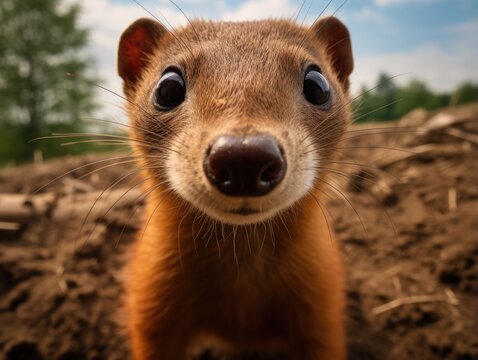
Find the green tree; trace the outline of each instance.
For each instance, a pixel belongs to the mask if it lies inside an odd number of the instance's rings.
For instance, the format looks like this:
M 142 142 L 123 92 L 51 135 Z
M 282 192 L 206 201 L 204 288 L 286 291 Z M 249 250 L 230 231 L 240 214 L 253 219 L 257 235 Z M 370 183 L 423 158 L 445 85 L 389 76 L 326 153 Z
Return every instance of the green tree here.
M 395 108 L 399 90 L 392 76 L 382 72 L 377 80 L 375 87 L 369 90 L 364 87 L 362 87 L 360 94 L 361 94 L 354 103 L 354 107 L 356 115 L 360 122 L 375 120 L 390 120 L 394 118 Z
M 379 104 L 377 104 L 379 108 L 378 113 L 374 115 L 379 119 L 388 120 L 394 117 L 395 108 L 398 94 L 398 88 L 393 78 L 389 74 L 383 73 L 379 75 L 375 91 L 377 95 L 379 100 Z
M 433 110 L 444 107 L 456 105 L 460 105 L 478 101 L 478 85 L 470 82 L 464 83 L 451 93 L 436 93 L 430 90 L 424 82 L 417 80 L 413 80 L 406 85 L 399 87 L 394 83 L 393 79 L 386 74 L 381 74 L 378 79 L 377 84 L 372 90 L 362 86 L 359 97 L 353 102 L 354 118 L 360 122 L 393 120 L 398 119 L 418 107 L 424 108 L 427 110 Z
M 32 153 L 35 149 L 46 150 L 52 145 L 41 142 L 30 143 L 31 139 L 46 135 L 59 128 L 76 131 L 80 129 L 80 118 L 95 109 L 94 94 L 94 76 L 89 72 L 90 60 L 83 51 L 88 39 L 88 32 L 78 26 L 79 5 L 65 5 L 59 0 L 0 0 L 0 133 L 11 136 L 3 142 L 13 139 L 8 146 L 0 146 L 0 157 L 12 157 L 17 161 L 26 161 L 31 159 Z M 69 78 L 68 73 L 75 74 Z
M 433 110 L 440 107 L 440 100 L 438 96 L 429 89 L 425 83 L 417 80 L 413 80 L 406 86 L 399 89 L 398 94 L 399 102 L 396 104 L 394 117 L 398 119 L 414 109 L 420 107 L 422 107 L 428 110 Z
M 456 101 L 456 105 L 463 104 L 478 101 L 478 84 L 474 84 L 469 82 L 467 82 L 458 87 L 456 91 L 454 92 L 453 97 Z

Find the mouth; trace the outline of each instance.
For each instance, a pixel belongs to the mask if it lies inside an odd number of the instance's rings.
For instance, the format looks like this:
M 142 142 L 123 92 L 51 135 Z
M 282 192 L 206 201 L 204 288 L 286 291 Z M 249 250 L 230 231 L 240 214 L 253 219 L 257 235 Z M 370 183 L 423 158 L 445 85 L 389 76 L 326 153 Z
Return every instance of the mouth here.
M 248 204 L 245 204 L 238 207 L 234 207 L 223 209 L 207 207 L 201 207 L 204 212 L 211 217 L 220 222 L 232 225 L 236 225 L 243 226 L 261 223 L 274 217 L 278 212 L 276 208 L 264 209 L 261 207 L 252 207 Z
M 261 211 L 250 207 L 244 206 L 241 207 L 236 209 L 234 209 L 229 211 L 230 214 L 236 215 L 247 216 L 252 215 L 256 215 L 261 213 Z

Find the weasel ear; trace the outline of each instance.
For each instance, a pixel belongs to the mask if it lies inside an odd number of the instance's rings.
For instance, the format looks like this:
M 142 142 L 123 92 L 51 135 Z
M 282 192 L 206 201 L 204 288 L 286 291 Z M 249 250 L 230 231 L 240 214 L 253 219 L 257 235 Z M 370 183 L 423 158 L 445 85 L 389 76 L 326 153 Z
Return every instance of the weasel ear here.
M 332 63 L 333 68 L 337 74 L 339 79 L 347 91 L 349 87 L 349 76 L 353 70 L 354 64 L 352 52 L 351 39 L 350 34 L 347 28 L 341 21 L 334 17 L 326 17 L 317 22 L 312 29 L 318 38 L 325 44 L 327 52 Z
M 124 81 L 125 94 L 134 89 L 141 76 L 142 72 L 148 63 L 150 57 L 154 51 L 159 41 L 167 32 L 163 25 L 156 21 L 145 18 L 137 20 L 126 29 L 123 33 L 120 40 L 118 52 L 118 72 Z

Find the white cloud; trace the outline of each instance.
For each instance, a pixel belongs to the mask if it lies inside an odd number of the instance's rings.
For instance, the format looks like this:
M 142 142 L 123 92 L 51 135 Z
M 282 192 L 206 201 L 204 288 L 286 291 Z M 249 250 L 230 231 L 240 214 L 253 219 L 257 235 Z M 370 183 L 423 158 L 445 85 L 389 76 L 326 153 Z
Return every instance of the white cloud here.
M 450 91 L 462 82 L 471 80 L 478 81 L 478 67 L 476 67 L 476 60 L 478 57 L 478 46 L 470 46 L 469 40 L 464 41 L 456 44 L 451 48 L 442 48 L 436 45 L 432 45 L 419 47 L 407 52 L 381 55 L 377 54 L 359 57 L 356 61 L 356 65 L 352 79 L 352 91 L 357 92 L 360 86 L 364 84 L 370 86 L 374 85 L 380 72 L 385 72 L 391 75 L 408 74 L 398 78 L 397 81 L 403 83 L 415 78 L 425 81 L 433 89 L 439 91 Z
M 232 10 L 228 10 L 223 13 L 222 18 L 223 20 L 232 21 L 251 20 L 269 18 L 293 18 L 296 14 L 298 10 L 296 5 L 292 4 L 290 0 L 250 0 L 243 3 L 239 8 Z
M 101 85 L 112 91 L 122 95 L 122 83 L 116 71 L 116 55 L 119 38 L 128 25 L 137 19 L 143 17 L 152 17 L 145 10 L 132 2 L 126 4 L 114 3 L 108 0 L 81 0 L 82 12 L 80 19 L 80 25 L 90 29 L 90 44 L 88 51 L 97 63 L 97 72 L 101 79 Z M 96 117 L 118 121 L 126 121 L 122 109 L 124 102 L 121 98 L 103 90 L 99 89 L 97 93 L 98 102 L 103 108 Z M 182 14 L 171 6 L 161 5 L 155 5 L 151 2 L 146 5 L 149 11 L 162 20 L 166 19 L 174 26 L 184 24 L 186 20 Z M 75 3 L 76 0 L 69 0 Z
M 409 0 L 375 0 L 375 3 L 379 6 L 387 6 L 401 4 L 406 3 L 411 1 Z
M 433 44 L 423 46 L 404 52 L 388 54 L 375 54 L 358 58 L 352 79 L 352 91 L 358 92 L 363 83 L 369 86 L 375 85 L 379 72 L 385 72 L 392 75 L 408 74 L 397 78 L 397 82 L 405 83 L 414 78 L 425 81 L 433 90 L 446 92 L 453 90 L 458 85 L 466 81 L 478 82 L 478 68 L 475 63 L 478 58 L 478 17 L 458 24 L 444 26 L 443 31 L 455 34 L 449 46 Z
M 348 17 L 352 18 L 352 19 L 360 21 L 365 22 L 384 23 L 387 22 L 387 17 L 381 13 L 369 7 L 364 7 L 359 10 L 348 14 Z
M 401 5 L 413 3 L 414 4 L 433 3 L 438 1 L 440 0 L 375 0 L 375 4 L 382 7 L 391 6 Z

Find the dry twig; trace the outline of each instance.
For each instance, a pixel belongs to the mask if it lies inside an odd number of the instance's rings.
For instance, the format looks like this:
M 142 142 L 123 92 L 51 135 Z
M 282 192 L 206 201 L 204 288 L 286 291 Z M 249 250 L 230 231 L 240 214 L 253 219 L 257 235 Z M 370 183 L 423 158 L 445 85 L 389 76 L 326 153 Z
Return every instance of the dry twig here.
M 390 302 L 375 308 L 371 311 L 375 315 L 379 315 L 384 313 L 406 305 L 410 305 L 426 303 L 443 302 L 456 306 L 459 303 L 458 300 L 454 294 L 450 289 L 446 289 L 445 294 L 435 295 L 428 295 L 416 296 L 404 297 L 396 299 Z

